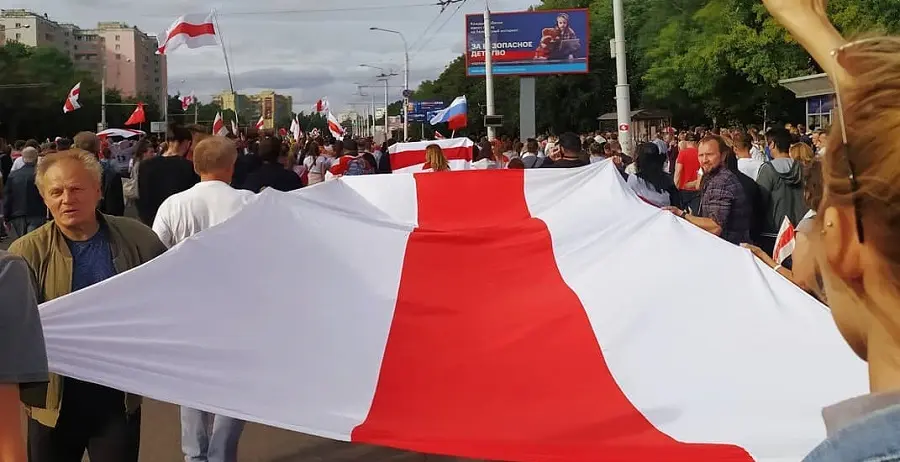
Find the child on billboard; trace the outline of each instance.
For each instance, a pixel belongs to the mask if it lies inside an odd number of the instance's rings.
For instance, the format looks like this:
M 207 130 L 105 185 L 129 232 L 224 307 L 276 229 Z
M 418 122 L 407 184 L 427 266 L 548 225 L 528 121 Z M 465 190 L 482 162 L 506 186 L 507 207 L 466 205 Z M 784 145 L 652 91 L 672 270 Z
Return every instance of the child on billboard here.
M 555 27 L 547 28 L 543 28 L 540 43 L 535 53 L 535 60 L 572 60 L 581 47 L 581 43 L 575 32 L 569 25 L 569 15 L 566 13 L 559 13 L 556 18 L 556 23 Z

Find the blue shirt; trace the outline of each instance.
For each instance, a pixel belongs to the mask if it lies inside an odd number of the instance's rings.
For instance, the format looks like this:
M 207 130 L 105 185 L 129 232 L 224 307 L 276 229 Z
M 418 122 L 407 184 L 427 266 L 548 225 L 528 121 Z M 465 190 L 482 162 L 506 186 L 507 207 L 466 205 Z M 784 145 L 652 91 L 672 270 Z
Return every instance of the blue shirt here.
M 73 241 L 65 239 L 73 258 L 72 293 L 112 277 L 117 273 L 114 266 L 109 242 L 106 230 L 101 227 L 97 233 L 86 241 Z

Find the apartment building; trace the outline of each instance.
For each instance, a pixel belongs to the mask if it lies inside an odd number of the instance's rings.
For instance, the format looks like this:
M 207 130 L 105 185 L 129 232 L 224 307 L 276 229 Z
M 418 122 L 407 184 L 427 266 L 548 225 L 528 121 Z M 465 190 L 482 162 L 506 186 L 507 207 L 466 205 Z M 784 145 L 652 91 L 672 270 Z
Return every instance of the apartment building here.
M 235 102 L 240 109 L 240 114 L 251 117 L 254 124 L 262 116 L 264 120 L 264 129 L 274 129 L 277 119 L 284 116 L 291 117 L 293 104 L 291 96 L 282 95 L 270 90 L 266 90 L 254 95 L 232 94 L 229 90 L 213 96 L 213 103 L 218 105 L 224 110 L 235 110 Z
M 28 46 L 53 47 L 67 54 L 78 69 L 90 73 L 98 81 L 104 76 L 108 87 L 117 89 L 125 96 L 133 97 L 143 95 L 153 96 L 161 105 L 167 93 L 167 71 L 165 55 L 156 55 L 157 41 L 155 36 L 146 34 L 136 27 L 120 22 L 100 22 L 95 29 L 83 29 L 76 25 L 52 21 L 47 14 L 40 15 L 24 9 L 2 9 L 0 13 L 0 26 L 5 29 L 6 40 L 18 42 Z

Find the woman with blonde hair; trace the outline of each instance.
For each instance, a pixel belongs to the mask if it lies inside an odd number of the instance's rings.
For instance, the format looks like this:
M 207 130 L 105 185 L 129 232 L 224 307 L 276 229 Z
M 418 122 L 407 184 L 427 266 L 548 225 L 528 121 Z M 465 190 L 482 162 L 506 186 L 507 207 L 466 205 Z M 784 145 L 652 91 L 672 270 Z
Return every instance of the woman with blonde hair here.
M 789 150 L 790 158 L 799 163 L 804 168 L 810 166 L 815 159 L 815 154 L 811 147 L 805 143 L 801 142 L 792 144 Z
M 449 171 L 450 169 L 448 161 L 444 155 L 440 146 L 436 144 L 431 144 L 426 147 L 425 154 L 426 162 L 425 169 L 430 169 L 435 172 L 444 171 Z
M 836 92 L 835 122 L 823 160 L 823 196 L 814 225 L 810 249 L 817 262 L 832 315 L 841 334 L 855 353 L 867 362 L 871 394 L 849 400 L 823 410 L 828 439 L 805 458 L 806 462 L 900 460 L 900 447 L 897 443 L 900 432 L 900 241 L 897 237 L 900 226 L 900 85 L 900 37 L 882 37 L 846 42 L 827 18 L 826 0 L 763 0 L 769 10 L 807 50 L 830 77 Z

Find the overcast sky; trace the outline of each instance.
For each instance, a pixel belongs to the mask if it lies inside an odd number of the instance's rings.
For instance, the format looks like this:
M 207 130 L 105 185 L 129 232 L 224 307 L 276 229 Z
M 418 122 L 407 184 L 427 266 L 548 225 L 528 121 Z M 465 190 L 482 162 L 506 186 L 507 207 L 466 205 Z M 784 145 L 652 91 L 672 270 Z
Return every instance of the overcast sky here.
M 160 34 L 180 15 L 207 11 L 214 8 L 219 11 L 221 30 L 228 48 L 236 90 L 245 94 L 267 89 L 294 96 L 294 111 L 309 110 L 314 101 L 323 96 L 329 97 L 334 112 L 350 108 L 347 103 L 371 99 L 356 96 L 356 82 L 383 86 L 374 80 L 377 71 L 358 67 L 362 63 L 391 69 L 399 75 L 391 80 L 391 101 L 399 99 L 402 88 L 403 48 L 399 36 L 368 30 L 372 26 L 398 30 L 404 34 L 411 46 L 410 85 L 412 89 L 422 80 L 436 78 L 453 58 L 464 51 L 464 14 L 482 11 L 484 0 L 467 0 L 458 12 L 454 4 L 438 17 L 441 7 L 433 5 L 418 6 L 437 0 L 169 0 L 138 1 L 130 0 L 11 0 L 7 0 L 3 8 L 25 8 L 60 22 L 72 22 L 83 28 L 93 28 L 98 21 L 124 21 L 150 34 Z M 220 48 L 187 49 L 182 47 L 168 56 L 169 92 L 194 93 L 207 103 L 212 94 L 229 88 Z M 491 0 L 492 11 L 516 11 L 540 2 L 535 0 Z M 383 101 L 383 89 L 370 89 L 376 91 L 376 101 Z M 433 23 L 430 31 L 420 40 L 425 29 Z

